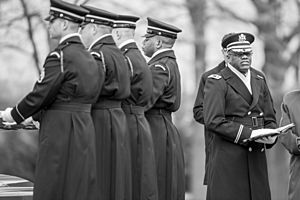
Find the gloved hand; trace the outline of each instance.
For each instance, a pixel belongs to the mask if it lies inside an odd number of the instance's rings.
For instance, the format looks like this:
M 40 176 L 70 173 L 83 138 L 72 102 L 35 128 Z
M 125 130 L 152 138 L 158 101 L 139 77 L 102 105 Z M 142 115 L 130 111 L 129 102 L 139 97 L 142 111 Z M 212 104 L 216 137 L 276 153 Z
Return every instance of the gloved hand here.
M 266 137 L 265 137 L 255 140 L 255 142 L 267 144 L 272 144 L 276 141 L 277 137 L 278 136 L 268 136 Z
M 30 117 L 26 119 L 21 123 L 25 126 L 25 129 L 32 129 L 36 128 L 39 129 L 39 123 L 38 121 L 34 121 L 32 117 Z
M 1 116 L 4 122 L 5 121 L 11 123 L 15 122 L 16 121 L 12 118 L 11 113 L 12 108 L 9 107 L 5 109 L 5 110 L 1 112 Z
M 32 117 L 30 117 L 26 119 L 21 123 L 26 126 L 27 125 L 33 124 L 33 120 Z

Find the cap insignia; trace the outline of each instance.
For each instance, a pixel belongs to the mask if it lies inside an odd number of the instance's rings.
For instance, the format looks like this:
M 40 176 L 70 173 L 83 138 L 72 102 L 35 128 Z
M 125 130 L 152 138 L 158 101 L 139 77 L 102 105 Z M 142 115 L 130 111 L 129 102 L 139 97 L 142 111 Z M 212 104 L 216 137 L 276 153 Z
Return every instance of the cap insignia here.
M 217 79 L 218 80 L 222 78 L 220 75 L 216 74 L 212 74 L 207 77 L 210 78 Z
M 246 41 L 246 36 L 244 34 L 240 34 L 239 37 L 239 41 L 241 42 Z

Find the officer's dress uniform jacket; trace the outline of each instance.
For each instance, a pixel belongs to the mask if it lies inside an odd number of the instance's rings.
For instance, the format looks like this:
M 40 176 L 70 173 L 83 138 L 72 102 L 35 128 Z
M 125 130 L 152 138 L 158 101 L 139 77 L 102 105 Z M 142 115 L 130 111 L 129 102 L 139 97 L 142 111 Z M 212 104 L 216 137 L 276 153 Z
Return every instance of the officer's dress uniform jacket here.
M 173 125 L 171 114 L 179 109 L 181 97 L 180 75 L 175 55 L 173 50 L 169 49 L 156 54 L 148 62 L 148 64 L 152 73 L 153 85 L 153 93 L 147 107 L 146 117 L 150 125 L 154 144 L 157 169 L 158 188 L 159 194 L 159 200 L 183 200 L 184 198 L 185 187 L 184 180 L 184 161 L 183 152 L 180 135 L 174 124 Z
M 131 152 L 131 156 L 132 166 L 131 164 L 132 176 L 133 200 L 158 200 L 158 193 L 156 171 L 154 152 L 153 142 L 150 127 L 144 115 L 144 107 L 151 97 L 152 91 L 152 78 L 150 70 L 145 59 L 134 41 L 128 43 L 121 47 L 121 50 L 127 58 L 129 63 L 132 68 L 131 85 L 131 96 L 122 102 L 122 107 L 126 115 L 129 131 Z
M 201 124 L 204 124 L 203 110 L 204 92 L 204 88 L 207 77 L 213 74 L 215 74 L 219 72 L 223 69 L 225 68 L 225 61 L 222 61 L 221 63 L 212 69 L 203 73 L 200 80 L 197 96 L 194 105 L 193 109 L 194 119 Z M 211 151 L 210 148 L 212 146 L 208 145 L 211 143 L 213 137 L 209 133 L 208 131 L 205 131 L 204 135 L 205 143 L 205 170 L 204 181 L 204 185 L 207 185 L 207 175 L 208 167 L 210 164 L 210 158 L 209 156 Z
M 121 51 L 117 47 L 111 35 L 107 35 L 102 37 L 98 40 L 90 47 L 90 51 L 100 53 L 102 61 L 99 66 L 104 66 L 106 71 L 106 75 L 104 84 L 97 102 L 93 105 L 92 112 L 92 116 L 96 132 L 96 146 L 97 168 L 97 176 L 99 196 L 100 200 L 114 200 L 124 199 L 124 195 L 131 195 L 124 193 L 131 191 L 131 185 L 130 180 L 124 176 L 130 174 L 130 165 L 129 142 L 129 138 L 127 135 L 127 123 L 125 115 L 121 107 L 121 101 L 128 97 L 130 94 L 130 69 Z
M 44 72 L 36 83 L 33 89 L 12 111 L 12 116 L 18 124 L 25 119 L 43 110 L 40 120 L 39 151 L 36 168 L 33 199 L 38 200 L 80 200 L 84 199 L 93 200 L 96 198 L 96 184 L 95 151 L 94 139 L 95 133 L 93 123 L 90 112 L 91 108 L 91 104 L 97 100 L 97 94 L 102 86 L 101 81 L 95 74 L 102 74 L 93 58 L 83 45 L 79 36 L 75 34 L 60 43 L 56 49 L 47 56 L 43 68 Z
M 264 144 L 254 142 L 244 143 L 243 140 L 249 138 L 253 129 L 265 127 L 266 128 L 275 128 L 276 124 L 275 113 L 272 100 L 263 74 L 252 68 L 251 69 L 251 81 L 252 95 L 239 77 L 226 66 L 220 73 L 209 76 L 206 82 L 204 90 L 204 122 L 206 129 L 213 137 L 211 143 L 211 151 L 210 155 L 211 161 L 208 171 L 207 184 L 208 182 L 207 197 L 208 200 L 271 200 L 269 185 L 265 149 Z M 265 145 L 269 148 L 273 145 Z
M 296 200 L 300 199 L 300 155 L 300 117 L 299 119 L 300 111 L 299 103 L 300 101 L 300 90 L 294 91 L 288 93 L 284 96 L 281 111 L 282 109 L 281 127 L 290 123 L 295 123 L 295 128 L 289 131 L 285 134 L 280 135 L 279 140 L 285 147 L 291 155 L 290 160 L 290 173 L 289 177 L 288 198 L 290 200 Z

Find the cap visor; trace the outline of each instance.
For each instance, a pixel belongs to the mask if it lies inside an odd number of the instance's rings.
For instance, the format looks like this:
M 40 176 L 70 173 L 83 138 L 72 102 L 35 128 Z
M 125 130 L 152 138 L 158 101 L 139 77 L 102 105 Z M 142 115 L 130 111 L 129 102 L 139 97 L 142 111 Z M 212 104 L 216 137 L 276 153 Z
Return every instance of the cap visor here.
M 51 15 L 50 15 L 45 18 L 43 19 L 46 21 L 50 21 L 51 17 Z
M 150 38 L 156 35 L 154 34 L 150 34 L 148 33 L 146 34 L 141 37 Z

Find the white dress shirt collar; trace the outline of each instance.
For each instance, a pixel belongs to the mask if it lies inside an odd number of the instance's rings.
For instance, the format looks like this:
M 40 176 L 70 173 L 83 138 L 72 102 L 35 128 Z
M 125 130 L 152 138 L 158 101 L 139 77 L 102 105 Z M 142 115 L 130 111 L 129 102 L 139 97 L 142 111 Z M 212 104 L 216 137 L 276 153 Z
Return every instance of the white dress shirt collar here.
M 244 74 L 242 73 L 232 66 L 231 64 L 227 63 L 227 65 L 231 71 L 237 75 L 242 81 L 245 85 L 250 93 L 251 94 L 252 94 L 251 81 L 251 72 L 249 68 L 246 74 Z

